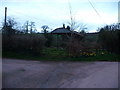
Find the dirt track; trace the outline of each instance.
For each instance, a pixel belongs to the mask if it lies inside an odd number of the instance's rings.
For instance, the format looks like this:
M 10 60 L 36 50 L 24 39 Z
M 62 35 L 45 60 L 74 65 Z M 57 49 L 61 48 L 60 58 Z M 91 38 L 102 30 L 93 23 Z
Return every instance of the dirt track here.
M 3 88 L 118 88 L 118 62 L 66 62 L 60 61 L 62 62 L 44 61 L 31 61 L 7 59 L 3 59 L 3 66 L 2 64 L 3 72 L 2 84 Z

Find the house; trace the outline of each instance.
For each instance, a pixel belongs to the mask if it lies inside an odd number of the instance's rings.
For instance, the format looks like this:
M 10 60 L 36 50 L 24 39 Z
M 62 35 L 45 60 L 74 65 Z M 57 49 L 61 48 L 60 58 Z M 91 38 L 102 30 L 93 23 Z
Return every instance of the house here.
M 73 44 L 76 45 L 74 44 L 78 45 L 78 43 L 82 40 L 84 36 L 81 34 L 75 31 L 71 31 L 69 26 L 65 27 L 65 24 L 63 24 L 63 27 L 57 28 L 50 33 L 56 38 L 56 41 L 55 41 L 57 45 L 57 47 L 67 47 L 65 46 L 70 47 L 71 44 L 73 47 Z
M 51 34 L 62 35 L 62 36 L 66 36 L 70 38 L 71 37 L 73 37 L 80 40 L 84 37 L 83 35 L 75 31 L 71 31 L 69 26 L 68 25 L 66 29 L 65 26 L 65 24 L 63 24 L 63 27 L 57 28 L 51 32 Z

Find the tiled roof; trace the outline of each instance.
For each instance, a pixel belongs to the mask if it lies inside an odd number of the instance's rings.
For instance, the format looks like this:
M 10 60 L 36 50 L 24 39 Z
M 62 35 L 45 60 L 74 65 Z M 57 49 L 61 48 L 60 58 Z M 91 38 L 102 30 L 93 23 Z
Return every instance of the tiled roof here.
M 71 31 L 66 28 L 58 28 L 54 30 L 50 33 L 71 33 Z
M 83 35 L 75 31 L 72 31 L 66 28 L 60 27 L 62 28 L 57 28 L 50 33 L 57 34 L 71 34 L 72 33 L 79 36 L 83 37 Z

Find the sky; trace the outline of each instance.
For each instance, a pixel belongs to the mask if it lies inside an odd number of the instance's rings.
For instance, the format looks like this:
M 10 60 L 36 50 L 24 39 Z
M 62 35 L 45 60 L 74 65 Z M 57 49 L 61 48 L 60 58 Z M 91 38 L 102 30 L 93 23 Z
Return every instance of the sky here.
M 29 20 L 35 22 L 35 24 L 38 32 L 42 30 L 41 26 L 46 25 L 48 25 L 50 29 L 54 30 L 55 28 L 62 27 L 63 23 L 67 26 L 69 21 L 70 21 L 70 7 L 71 5 L 72 16 L 74 17 L 75 21 L 81 24 L 82 25 L 86 25 L 87 29 L 85 30 L 88 32 L 96 32 L 98 28 L 105 26 L 103 25 L 108 25 L 119 22 L 118 21 L 118 1 L 120 0 L 0 0 L 0 24 L 4 19 L 4 10 L 6 6 L 7 8 L 7 16 L 14 18 L 21 26 L 24 25 L 25 22 Z M 91 1 L 92 5 L 90 3 Z M 93 8 L 92 6 L 93 4 Z

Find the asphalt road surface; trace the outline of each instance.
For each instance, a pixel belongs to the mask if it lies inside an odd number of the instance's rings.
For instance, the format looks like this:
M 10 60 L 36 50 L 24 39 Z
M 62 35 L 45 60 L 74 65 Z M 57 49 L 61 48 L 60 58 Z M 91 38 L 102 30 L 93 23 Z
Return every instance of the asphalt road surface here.
M 72 62 L 58 61 L 60 62 L 54 61 L 31 61 L 23 60 L 7 59 L 3 59 L 2 62 L 2 74 L 3 72 L 2 81 L 2 87 L 5 88 L 118 88 L 118 62 Z

